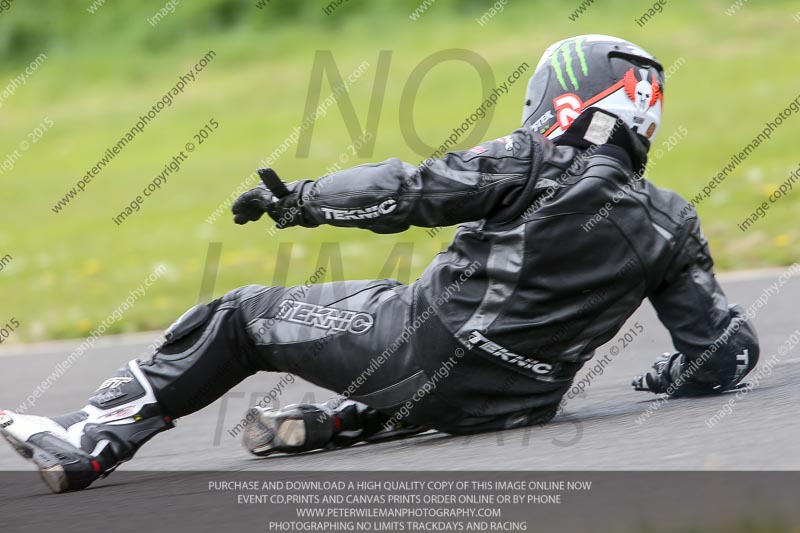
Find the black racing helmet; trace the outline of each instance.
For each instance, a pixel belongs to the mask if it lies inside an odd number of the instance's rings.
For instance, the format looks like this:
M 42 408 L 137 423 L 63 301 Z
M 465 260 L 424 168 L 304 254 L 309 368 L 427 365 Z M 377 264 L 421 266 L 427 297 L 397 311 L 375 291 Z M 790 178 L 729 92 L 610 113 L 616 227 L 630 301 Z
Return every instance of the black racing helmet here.
M 522 126 L 554 139 L 561 135 L 584 110 L 593 107 L 603 109 L 621 118 L 632 130 L 650 141 L 654 138 L 660 125 L 663 103 L 664 75 L 663 68 L 656 58 L 631 42 L 615 37 L 603 35 L 584 35 L 563 40 L 552 45 L 545 51 L 529 81 L 523 113 Z

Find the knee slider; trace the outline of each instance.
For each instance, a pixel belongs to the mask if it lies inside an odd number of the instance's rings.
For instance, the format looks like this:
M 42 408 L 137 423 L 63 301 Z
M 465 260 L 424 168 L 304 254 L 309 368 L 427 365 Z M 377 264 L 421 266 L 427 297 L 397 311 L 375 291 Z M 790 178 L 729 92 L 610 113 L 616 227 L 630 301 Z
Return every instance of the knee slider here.
M 193 345 L 200 337 L 205 329 L 202 327 L 210 321 L 216 307 L 216 302 L 209 304 L 200 304 L 193 307 L 187 311 L 179 318 L 165 331 L 164 335 L 165 341 L 158 349 L 158 353 L 166 355 L 175 355 L 180 353 L 188 347 Z
M 171 343 L 184 337 L 207 322 L 213 313 L 213 309 L 210 304 L 199 304 L 188 310 L 165 331 L 164 336 L 167 344 Z

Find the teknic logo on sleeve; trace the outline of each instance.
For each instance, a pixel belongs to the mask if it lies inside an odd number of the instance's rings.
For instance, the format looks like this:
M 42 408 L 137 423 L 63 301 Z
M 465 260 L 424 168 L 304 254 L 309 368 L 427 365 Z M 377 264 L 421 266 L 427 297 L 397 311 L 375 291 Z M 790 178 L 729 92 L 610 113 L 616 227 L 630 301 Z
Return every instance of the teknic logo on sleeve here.
M 361 208 L 340 208 L 322 207 L 320 208 L 327 220 L 358 220 L 376 218 L 394 211 L 398 205 L 395 199 L 387 199 L 377 204 Z

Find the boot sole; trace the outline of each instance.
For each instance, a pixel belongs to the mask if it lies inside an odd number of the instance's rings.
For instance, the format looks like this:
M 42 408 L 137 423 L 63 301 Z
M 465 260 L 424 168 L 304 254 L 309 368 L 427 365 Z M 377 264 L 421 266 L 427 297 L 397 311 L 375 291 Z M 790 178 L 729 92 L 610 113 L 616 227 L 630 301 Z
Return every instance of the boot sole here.
M 304 420 L 292 419 L 285 419 L 279 423 L 276 437 L 281 443 L 287 447 L 298 447 L 304 445 L 306 441 L 306 429 Z
M 302 446 L 306 440 L 306 432 L 305 421 L 301 419 L 286 419 L 263 417 L 252 424 L 259 424 L 253 427 L 248 426 L 245 431 L 250 431 L 249 437 L 251 441 L 264 441 L 260 446 L 246 447 L 250 453 L 259 457 L 264 457 L 277 453 L 292 453 L 291 451 L 275 449 L 279 448 L 292 448 Z
M 65 492 L 68 488 L 68 482 L 66 474 L 62 466 L 59 464 L 58 459 L 48 452 L 33 444 L 25 442 L 21 442 L 5 429 L 13 424 L 13 418 L 3 413 L 0 417 L 0 435 L 24 458 L 32 462 L 36 465 L 41 478 L 53 493 L 60 493 Z

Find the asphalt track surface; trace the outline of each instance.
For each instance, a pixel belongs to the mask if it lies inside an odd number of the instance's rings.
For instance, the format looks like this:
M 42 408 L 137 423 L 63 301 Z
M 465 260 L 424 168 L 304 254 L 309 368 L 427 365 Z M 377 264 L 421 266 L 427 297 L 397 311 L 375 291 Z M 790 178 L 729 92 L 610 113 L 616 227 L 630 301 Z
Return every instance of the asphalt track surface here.
M 282 375 L 263 373 L 250 377 L 210 407 L 178 421 L 177 428 L 158 436 L 117 472 L 141 472 L 146 479 L 176 471 L 399 471 L 468 470 L 543 471 L 608 471 L 799 470 L 797 400 L 800 395 L 800 346 L 791 346 L 790 335 L 800 329 L 800 319 L 795 305 L 800 299 L 800 276 L 795 276 L 770 296 L 755 318 L 761 344 L 761 364 L 772 359 L 773 369 L 762 372 L 758 386 L 738 400 L 733 393 L 711 398 L 670 400 L 659 404 L 657 396 L 632 390 L 630 379 L 648 367 L 659 353 L 672 349 L 669 338 L 649 304 L 645 302 L 614 341 L 597 351 L 596 358 L 612 353 L 612 347 L 620 350 L 582 393 L 568 402 L 564 412 L 546 426 L 465 437 L 454 437 L 432 432 L 404 440 L 294 456 L 276 456 L 260 459 L 249 456 L 229 432 L 252 404 L 278 384 Z M 56 414 L 80 408 L 99 383 L 125 362 L 140 355 L 155 334 L 102 339 L 39 398 L 30 414 Z M 15 409 L 71 350 L 79 344 L 80 340 L 10 348 L 0 351 L 0 408 Z M 776 282 L 783 269 L 719 276 L 730 300 L 747 307 L 765 294 L 765 289 Z M 282 391 L 275 405 L 324 400 L 330 393 L 298 379 Z M 0 442 L 0 472 L 28 470 L 32 467 L 5 444 Z M 124 494 L 134 489 L 116 473 L 95 485 Z M 35 509 L 36 498 L 47 493 L 43 486 L 22 489 L 32 497 L 18 501 Z M 638 322 L 644 330 L 624 347 L 620 337 Z M 710 428 L 707 422 L 733 398 L 733 409 Z M 141 491 L 129 493 L 132 506 L 143 498 Z M 659 406 L 648 418 L 641 417 L 653 406 Z M 593 366 L 586 365 L 576 381 Z

